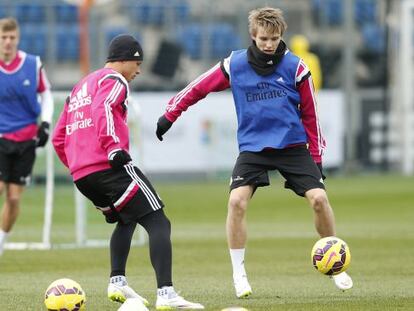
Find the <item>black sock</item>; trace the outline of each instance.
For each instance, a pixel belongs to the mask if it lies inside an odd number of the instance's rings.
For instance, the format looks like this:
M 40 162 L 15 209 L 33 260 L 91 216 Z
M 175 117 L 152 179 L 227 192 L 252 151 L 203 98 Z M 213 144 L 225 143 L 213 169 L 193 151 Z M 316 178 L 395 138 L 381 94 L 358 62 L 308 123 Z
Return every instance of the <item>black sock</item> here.
M 111 271 L 110 277 L 120 275 L 125 275 L 126 264 L 129 253 L 132 238 L 136 225 L 136 223 L 123 224 L 118 222 L 112 234 L 110 242 Z
M 157 283 L 157 287 L 160 288 L 164 286 L 172 286 L 172 248 L 170 236 L 171 234 L 171 225 L 169 220 L 162 209 L 146 215 L 137 222 L 144 227 L 148 234 L 149 238 L 149 243 L 150 259 L 156 275 Z

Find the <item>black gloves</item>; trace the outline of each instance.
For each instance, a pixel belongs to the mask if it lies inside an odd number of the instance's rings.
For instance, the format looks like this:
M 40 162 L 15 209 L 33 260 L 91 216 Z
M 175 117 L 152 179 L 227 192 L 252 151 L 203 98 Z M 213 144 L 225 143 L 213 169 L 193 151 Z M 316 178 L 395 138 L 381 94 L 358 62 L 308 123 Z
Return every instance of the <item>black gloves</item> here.
M 39 127 L 37 133 L 36 142 L 36 146 L 39 147 L 44 147 L 46 144 L 48 140 L 49 136 L 49 128 L 50 124 L 47 122 L 42 122 Z
M 161 142 L 163 139 L 163 137 L 162 137 L 171 127 L 173 123 L 167 119 L 163 114 L 158 120 L 157 124 L 156 135 Z
M 124 150 L 118 150 L 110 154 L 109 159 L 109 163 L 112 168 L 116 170 L 120 169 L 121 168 L 126 164 L 132 161 L 132 160 L 129 154 Z
M 326 177 L 323 173 L 323 169 L 321 161 L 320 163 L 316 163 L 319 170 L 321 174 L 323 180 L 327 179 L 326 178 Z

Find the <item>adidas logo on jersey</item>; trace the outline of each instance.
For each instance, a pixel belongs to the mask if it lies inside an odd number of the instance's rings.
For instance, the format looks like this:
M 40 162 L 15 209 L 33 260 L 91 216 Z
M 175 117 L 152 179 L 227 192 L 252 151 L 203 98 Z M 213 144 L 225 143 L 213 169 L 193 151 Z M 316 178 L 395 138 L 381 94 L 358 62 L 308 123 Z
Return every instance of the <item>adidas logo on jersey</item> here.
M 26 79 L 23 81 L 23 86 L 30 86 L 31 85 L 30 80 Z
M 92 104 L 91 103 L 91 95 L 87 93 L 87 83 L 85 82 L 82 86 L 82 88 L 77 92 L 75 96 L 71 96 L 68 108 L 68 112 L 71 112 L 76 110 L 81 107 Z
M 284 77 L 279 77 L 276 81 L 281 83 L 285 83 L 284 79 L 282 78 Z

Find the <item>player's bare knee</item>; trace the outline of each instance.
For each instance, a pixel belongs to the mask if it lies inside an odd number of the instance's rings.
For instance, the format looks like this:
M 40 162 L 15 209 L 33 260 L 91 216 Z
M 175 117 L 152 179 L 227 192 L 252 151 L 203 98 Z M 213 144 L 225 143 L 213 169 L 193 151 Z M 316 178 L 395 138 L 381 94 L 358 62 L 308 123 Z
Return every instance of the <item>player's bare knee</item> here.
M 314 211 L 318 213 L 323 212 L 328 208 L 329 208 L 328 199 L 325 193 L 317 193 L 309 200 L 311 201 L 311 205 L 314 210 Z
M 13 209 L 17 209 L 19 207 L 20 199 L 19 197 L 11 196 L 10 195 L 7 199 L 7 202 L 10 208 Z
M 241 196 L 234 195 L 230 197 L 229 201 L 228 208 L 235 212 L 242 213 L 243 213 L 247 210 L 247 206 L 248 200 L 242 198 Z

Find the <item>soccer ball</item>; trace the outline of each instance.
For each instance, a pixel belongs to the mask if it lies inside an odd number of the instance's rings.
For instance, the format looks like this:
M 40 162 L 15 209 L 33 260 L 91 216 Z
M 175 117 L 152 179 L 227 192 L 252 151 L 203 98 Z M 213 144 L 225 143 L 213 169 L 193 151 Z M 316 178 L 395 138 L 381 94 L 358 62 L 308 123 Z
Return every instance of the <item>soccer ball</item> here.
M 48 311 L 76 311 L 85 310 L 85 304 L 86 300 L 85 293 L 81 287 L 78 283 L 70 279 L 66 278 L 62 278 L 55 281 L 50 284 L 47 289 L 45 293 L 45 297 L 44 302 Z
M 316 242 L 313 247 L 311 253 L 311 258 L 313 266 L 320 272 L 327 275 L 335 275 L 340 273 L 346 270 L 350 264 L 351 258 L 351 254 L 348 245 L 342 240 L 334 236 L 330 236 L 321 239 Z

